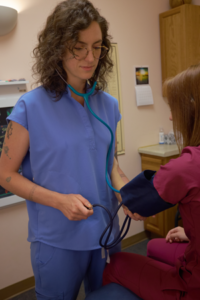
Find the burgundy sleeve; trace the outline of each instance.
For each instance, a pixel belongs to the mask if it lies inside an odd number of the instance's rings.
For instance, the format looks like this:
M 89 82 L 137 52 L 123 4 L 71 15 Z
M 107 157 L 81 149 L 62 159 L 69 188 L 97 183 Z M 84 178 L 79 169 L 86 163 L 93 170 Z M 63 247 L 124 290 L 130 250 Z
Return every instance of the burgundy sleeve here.
M 170 160 L 170 162 L 160 168 L 160 169 L 156 174 L 153 182 L 154 186 L 161 198 L 167 202 L 174 204 L 184 200 L 186 202 L 190 201 L 192 195 L 197 192 L 199 184 L 195 175 L 195 163 L 193 158 L 193 154 L 189 146 L 183 149 L 181 156 L 179 158 Z

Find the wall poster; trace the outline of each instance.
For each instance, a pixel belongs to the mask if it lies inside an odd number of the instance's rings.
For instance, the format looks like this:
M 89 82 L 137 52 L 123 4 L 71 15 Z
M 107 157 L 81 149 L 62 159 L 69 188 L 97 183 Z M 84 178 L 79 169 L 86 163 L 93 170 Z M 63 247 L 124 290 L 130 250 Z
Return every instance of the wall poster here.
M 13 107 L 1 107 L 0 110 L 0 157 L 2 152 L 4 139 L 6 132 L 7 128 L 7 124 L 6 120 L 7 116 L 9 116 L 11 114 Z M 13 195 L 13 194 L 8 191 L 1 186 L 0 187 L 0 199 L 6 197 Z
M 25 83 L 26 84 L 28 82 L 6 82 L 0 81 L 0 157 L 3 150 L 5 152 L 7 151 L 6 146 L 3 148 L 3 143 L 7 128 L 7 123 L 6 118 L 11 114 L 12 110 L 15 105 L 17 101 L 23 93 L 22 91 L 21 93 L 21 88 L 25 89 L 26 87 Z M 6 206 L 11 205 L 25 201 L 26 200 L 13 194 L 12 193 L 1 186 L 0 187 L 0 209 Z M 21 175 L 21 166 L 18 171 Z
M 119 68 L 118 49 L 118 45 L 113 43 L 112 46 L 112 50 L 111 57 L 114 64 L 113 71 L 110 77 L 108 77 L 108 83 L 106 91 L 108 93 L 114 97 L 118 100 L 119 108 L 121 114 L 123 117 L 122 111 L 122 107 L 121 88 L 120 75 Z M 117 129 L 117 154 L 120 155 L 125 153 L 124 142 L 124 135 L 123 122 L 123 118 L 118 122 Z

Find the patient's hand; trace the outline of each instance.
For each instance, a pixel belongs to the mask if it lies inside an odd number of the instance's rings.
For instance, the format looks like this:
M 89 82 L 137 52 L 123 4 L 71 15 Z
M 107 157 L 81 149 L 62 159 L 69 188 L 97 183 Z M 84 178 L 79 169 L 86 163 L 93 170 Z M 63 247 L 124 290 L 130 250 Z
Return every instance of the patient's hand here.
M 184 228 L 183 228 L 179 226 L 178 227 L 171 229 L 168 233 L 166 237 L 166 241 L 170 243 L 177 242 L 182 242 L 186 241 L 188 242 L 189 240 L 185 233 Z
M 136 221 L 141 220 L 139 221 L 143 221 L 147 218 L 146 217 L 142 217 L 142 216 L 136 213 L 132 213 L 127 207 L 123 205 L 123 209 L 126 216 L 127 215 L 132 219 Z

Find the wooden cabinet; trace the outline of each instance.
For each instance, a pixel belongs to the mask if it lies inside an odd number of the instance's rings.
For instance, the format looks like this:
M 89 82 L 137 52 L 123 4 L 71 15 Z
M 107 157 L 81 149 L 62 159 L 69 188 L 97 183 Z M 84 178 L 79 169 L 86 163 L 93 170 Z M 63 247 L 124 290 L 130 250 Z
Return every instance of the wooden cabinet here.
M 146 169 L 158 171 L 161 165 L 168 163 L 170 159 L 177 158 L 179 155 L 177 146 L 173 145 L 169 146 L 169 145 L 157 145 L 153 146 L 139 148 L 139 152 L 141 156 L 142 167 L 142 171 L 146 170 Z M 177 211 L 177 205 L 158 214 L 154 217 L 148 217 L 144 222 L 144 226 L 146 231 L 153 233 L 162 237 L 165 237 L 167 233 L 170 229 L 174 228 L 176 211 Z
M 191 65 L 200 62 L 200 6 L 188 4 L 186 4 L 170 10 L 159 15 L 160 23 L 160 31 L 161 53 L 162 75 L 162 83 L 168 78 L 173 77 L 180 72 L 186 69 Z

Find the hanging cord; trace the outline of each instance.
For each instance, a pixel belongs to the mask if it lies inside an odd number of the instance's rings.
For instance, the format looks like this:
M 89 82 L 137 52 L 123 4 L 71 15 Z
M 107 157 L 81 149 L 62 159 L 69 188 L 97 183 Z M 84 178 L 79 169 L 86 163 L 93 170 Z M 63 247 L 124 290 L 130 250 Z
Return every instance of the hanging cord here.
M 93 204 L 93 208 L 96 207 L 100 207 L 104 209 L 107 213 L 109 217 L 110 221 L 110 222 L 105 229 L 102 234 L 99 241 L 100 246 L 106 249 L 108 249 L 112 248 L 122 241 L 121 240 L 126 236 L 126 235 L 129 230 L 131 222 L 131 218 L 127 215 L 120 231 L 117 237 L 109 244 L 108 243 L 113 227 L 113 221 L 122 205 L 122 202 L 118 207 L 113 216 L 112 215 L 108 209 L 102 205 L 98 204 Z M 77 92 L 71 85 L 67 83 L 58 71 L 56 70 L 58 74 L 73 92 L 77 95 L 83 97 L 88 108 L 92 115 L 102 123 L 109 129 L 111 136 L 111 140 L 107 155 L 106 162 L 106 173 L 105 175 L 108 186 L 115 192 L 120 193 L 120 191 L 114 188 L 110 183 L 108 175 L 108 166 L 109 158 L 111 153 L 114 137 L 113 138 L 113 133 L 110 127 L 101 119 L 94 113 L 89 104 L 89 96 L 93 94 L 94 91 L 97 84 L 97 82 L 95 82 L 92 88 L 88 93 L 84 94 Z M 127 223 L 127 227 L 124 234 L 122 235 L 123 232 L 126 225 Z M 103 240 L 105 236 L 107 232 L 107 235 L 104 242 L 103 241 Z
M 121 242 L 121 241 L 126 235 L 129 230 L 131 222 L 131 218 L 127 215 L 120 231 L 117 237 L 109 244 L 108 243 L 112 230 L 113 226 L 113 223 L 114 219 L 122 205 L 122 202 L 118 207 L 116 211 L 113 216 L 111 214 L 109 210 L 105 207 L 99 204 L 94 204 L 93 207 L 100 207 L 106 210 L 109 216 L 110 220 L 110 222 L 105 229 L 100 237 L 99 243 L 101 247 L 105 248 L 106 249 L 110 249 L 117 245 L 117 244 Z M 106 238 L 104 242 L 103 243 L 103 239 L 107 231 L 108 231 L 107 237 Z M 122 234 L 126 225 L 127 224 L 127 227 L 125 232 L 122 236 Z M 126 223 L 128 222 L 128 224 Z

